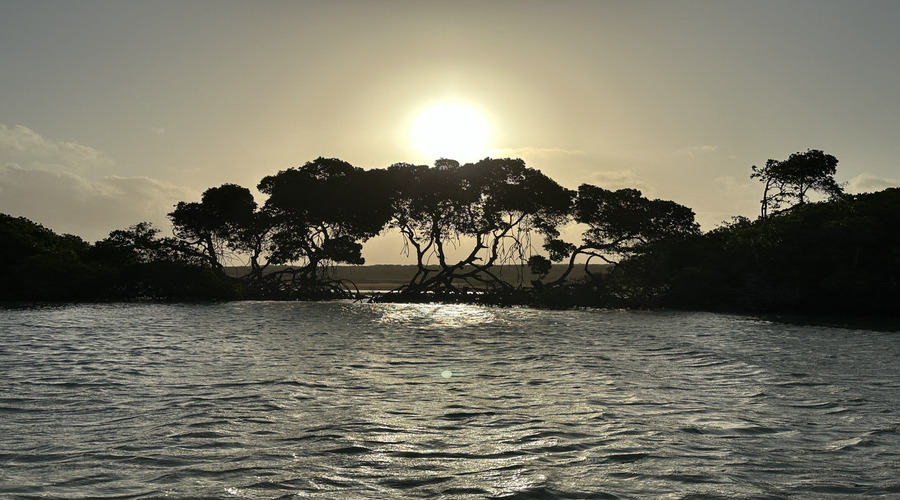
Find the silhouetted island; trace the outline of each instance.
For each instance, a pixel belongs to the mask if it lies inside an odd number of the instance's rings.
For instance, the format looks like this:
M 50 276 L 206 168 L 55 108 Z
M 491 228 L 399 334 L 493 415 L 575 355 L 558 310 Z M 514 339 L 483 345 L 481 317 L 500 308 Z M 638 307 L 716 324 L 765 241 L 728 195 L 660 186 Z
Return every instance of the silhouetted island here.
M 208 189 L 199 202 L 179 202 L 170 214 L 175 235 L 163 238 L 149 223 L 139 223 L 92 244 L 72 235 L 59 235 L 25 218 L 0 214 L 0 301 L 232 300 L 237 299 L 317 300 L 347 298 L 392 301 L 455 301 L 559 307 L 668 308 L 755 312 L 900 315 L 900 188 L 848 196 L 834 180 L 837 159 L 815 149 L 752 169 L 751 176 L 764 184 L 760 216 L 755 220 L 740 217 L 709 232 L 701 232 L 690 209 L 673 201 L 646 198 L 636 189 L 609 190 L 586 184 L 570 191 L 518 159 L 488 159 L 462 165 L 452 160 L 440 160 L 432 167 L 404 163 L 367 171 L 337 159 L 318 159 L 264 178 L 257 189 L 269 198 L 260 207 L 248 189 L 231 183 Z M 363 266 L 363 243 L 386 230 L 399 231 L 414 266 Z M 574 222 L 584 229 L 579 242 L 564 241 L 559 229 Z M 826 196 L 825 201 L 811 202 L 810 193 Z

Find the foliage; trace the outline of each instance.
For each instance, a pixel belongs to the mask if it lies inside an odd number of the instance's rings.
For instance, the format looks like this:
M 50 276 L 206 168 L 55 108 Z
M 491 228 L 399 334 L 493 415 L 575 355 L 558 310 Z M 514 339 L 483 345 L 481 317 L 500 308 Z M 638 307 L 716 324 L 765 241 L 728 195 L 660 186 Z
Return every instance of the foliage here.
M 895 229 L 900 226 L 900 189 L 894 188 L 882 192 L 848 196 L 832 202 L 810 203 L 775 217 L 752 222 L 744 218 L 705 234 L 681 240 L 671 246 L 654 248 L 639 257 L 623 263 L 620 272 L 631 287 L 648 289 L 656 287 L 656 304 L 671 307 L 801 313 L 845 313 L 895 315 L 900 311 L 900 234 Z
M 587 257 L 585 262 L 586 270 L 592 258 L 598 258 L 610 264 L 616 264 L 622 259 L 636 255 L 646 245 L 679 236 L 699 233 L 699 226 L 695 223 L 693 210 L 671 201 L 644 198 L 639 190 L 632 189 L 608 190 L 583 183 L 579 188 L 574 204 L 573 217 L 575 221 L 587 226 L 579 246 L 557 240 L 550 241 L 545 247 L 550 253 L 552 258 L 561 259 L 569 255 L 569 267 L 565 274 L 553 283 L 557 285 L 563 282 L 571 272 L 579 256 Z
M 391 215 L 390 202 L 383 190 L 382 174 L 377 171 L 367 171 L 340 160 L 321 157 L 298 168 L 292 168 L 264 178 L 257 188 L 269 197 L 264 206 L 272 225 L 270 262 L 275 264 L 294 263 L 301 264 L 270 276 L 271 293 L 290 293 L 289 288 L 305 296 L 316 296 L 322 291 L 342 289 L 341 283 L 331 283 L 327 275 L 329 266 L 336 263 L 363 265 L 362 242 L 378 234 L 386 225 Z
M 843 193 L 843 189 L 834 179 L 838 162 L 836 158 L 819 150 L 808 150 L 804 153 L 793 153 L 787 160 L 781 161 L 769 159 L 764 167 L 752 166 L 751 178 L 759 179 L 765 185 L 763 197 L 761 201 L 761 214 L 763 218 L 780 211 L 787 205 L 789 209 L 795 203 L 801 206 L 807 202 L 809 191 L 817 191 L 832 199 L 838 199 Z
M 646 198 L 636 189 L 609 190 L 585 183 L 574 193 L 518 159 L 487 159 L 463 165 L 443 158 L 432 167 L 400 163 L 384 169 L 365 170 L 338 159 L 321 158 L 264 178 L 257 187 L 267 198 L 261 208 L 248 189 L 229 183 L 205 191 L 200 202 L 179 202 L 171 214 L 175 237 L 163 237 L 147 222 L 116 231 L 92 245 L 72 235 L 59 235 L 26 219 L 0 214 L 0 300 L 179 300 L 249 298 L 312 299 L 359 296 L 353 284 L 334 277 L 334 264 L 363 264 L 362 244 L 388 227 L 398 230 L 416 261 L 414 276 L 388 300 L 476 301 L 499 304 L 526 303 L 550 307 L 656 307 L 775 312 L 836 312 L 897 315 L 900 310 L 900 189 L 847 197 L 833 178 L 837 159 L 812 150 L 753 169 L 752 177 L 766 182 L 762 217 L 755 221 L 739 217 L 728 224 L 701 235 L 691 210 L 675 202 Z M 572 222 L 585 227 L 578 245 L 561 239 L 561 228 Z M 563 274 L 550 283 L 543 283 L 555 262 L 567 261 Z M 232 279 L 225 270 L 235 262 L 245 263 L 250 272 Z M 584 260 L 585 278 L 569 280 L 578 259 Z M 592 258 L 608 263 L 603 272 L 589 271 Z M 810 192 L 826 193 L 830 201 L 810 203 Z M 526 284 L 526 268 L 539 279 Z M 502 276 L 503 270 L 516 269 L 517 277 Z
M 59 235 L 42 226 L 22 217 L 17 218 L 4 214 L 0 214 L 0 274 L 0 300 L 61 300 L 81 295 L 82 287 L 90 278 L 81 259 L 90 246 L 79 238 L 71 235 Z
M 164 300 L 231 299 L 239 297 L 238 289 L 221 275 L 184 257 L 178 242 L 172 239 L 156 239 L 157 230 L 147 223 L 141 223 L 124 230 L 113 231 L 108 238 L 91 245 L 74 236 L 60 235 L 26 219 L 0 214 L 0 273 L 4 277 L 0 283 L 0 300 L 39 301 L 79 300 L 83 301 L 106 300 L 160 299 Z
M 222 270 L 225 265 L 233 263 L 233 258 L 245 257 L 251 269 L 251 277 L 256 280 L 261 279 L 265 265 L 259 262 L 264 253 L 269 250 L 268 234 L 270 227 L 270 221 L 267 213 L 259 210 L 251 192 L 246 188 L 233 184 L 225 184 L 204 191 L 201 202 L 179 202 L 169 216 L 173 224 L 176 237 L 190 247 L 194 249 L 198 257 L 203 259 L 213 268 Z
M 539 171 L 526 167 L 521 159 L 485 159 L 478 162 L 463 165 L 451 160 L 438 160 L 434 168 L 405 164 L 395 164 L 388 169 L 388 181 L 393 188 L 391 195 L 393 210 L 391 226 L 398 229 L 404 237 L 408 249 L 415 250 L 418 271 L 404 289 L 409 292 L 465 293 L 467 289 L 492 289 L 509 287 L 508 283 L 495 274 L 495 266 L 511 262 L 523 263 L 534 257 L 531 239 L 536 234 L 550 239 L 559 235 L 557 227 L 567 218 L 571 197 L 570 192 Z M 428 266 L 432 259 L 436 260 L 437 268 Z
M 108 237 L 95 243 L 85 254 L 85 262 L 92 267 L 95 278 L 93 299 L 146 300 L 186 300 L 233 299 L 241 296 L 236 284 L 221 273 L 215 271 L 203 257 L 198 255 L 190 245 L 183 241 L 173 238 L 158 238 L 159 230 L 145 221 L 122 230 L 112 231 Z

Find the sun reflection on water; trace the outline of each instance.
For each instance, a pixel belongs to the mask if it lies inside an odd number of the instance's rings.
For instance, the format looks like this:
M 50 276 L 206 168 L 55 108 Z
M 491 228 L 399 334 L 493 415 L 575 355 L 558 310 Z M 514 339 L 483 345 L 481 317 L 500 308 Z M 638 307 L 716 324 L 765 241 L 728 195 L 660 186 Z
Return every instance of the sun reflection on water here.
M 481 306 L 461 304 L 385 304 L 379 306 L 381 317 L 378 321 L 384 324 L 402 324 L 406 327 L 410 327 L 429 330 L 436 329 L 451 329 L 484 325 L 496 321 L 496 314 L 489 309 Z

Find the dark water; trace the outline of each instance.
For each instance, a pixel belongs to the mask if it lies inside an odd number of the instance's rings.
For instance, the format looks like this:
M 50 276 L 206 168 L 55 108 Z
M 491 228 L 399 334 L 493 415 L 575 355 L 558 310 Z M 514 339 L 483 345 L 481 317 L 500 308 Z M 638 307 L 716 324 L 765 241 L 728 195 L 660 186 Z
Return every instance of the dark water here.
M 89 305 L 0 310 L 0 498 L 486 498 L 789 498 L 900 497 L 900 334 L 814 326 L 790 326 L 746 317 L 709 314 L 581 311 L 556 312 L 443 305 L 382 305 L 339 303 L 234 303 L 218 305 Z

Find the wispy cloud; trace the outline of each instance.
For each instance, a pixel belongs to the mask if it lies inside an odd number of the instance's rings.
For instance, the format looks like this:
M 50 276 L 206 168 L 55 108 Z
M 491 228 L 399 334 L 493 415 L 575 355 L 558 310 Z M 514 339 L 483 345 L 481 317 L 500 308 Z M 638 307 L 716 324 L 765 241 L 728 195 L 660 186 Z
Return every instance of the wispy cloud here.
M 646 196 L 650 195 L 652 191 L 651 186 L 644 181 L 634 170 L 628 169 L 623 170 L 608 170 L 593 172 L 586 180 L 587 183 L 611 190 L 616 190 L 626 188 L 638 189 Z
M 57 231 L 75 234 L 89 240 L 102 239 L 112 230 L 123 228 L 141 221 L 149 221 L 160 227 L 167 226 L 166 214 L 176 202 L 195 198 L 195 193 L 185 188 L 146 177 L 119 177 L 115 176 L 91 179 L 75 173 L 65 172 L 56 169 L 28 168 L 9 163 L 0 167 L 0 212 L 26 217 Z
M 639 189 L 645 196 L 653 196 L 654 188 L 644 180 L 640 173 L 640 165 L 636 165 L 633 159 L 608 155 L 602 155 L 581 150 L 558 147 L 528 147 L 498 149 L 492 150 L 492 157 L 512 157 L 524 159 L 531 167 L 540 169 L 562 185 L 573 189 L 582 184 L 590 184 L 612 190 L 627 188 Z
M 736 195 L 744 197 L 755 196 L 756 191 L 755 190 L 756 186 L 750 182 L 739 182 L 734 176 L 722 176 L 714 179 L 713 183 L 718 194 L 728 197 L 733 197 Z
M 709 154 L 715 152 L 719 149 L 717 145 L 701 145 L 697 146 L 690 146 L 682 148 L 676 151 L 677 153 L 687 155 L 693 157 L 701 155 Z
M 111 166 L 114 162 L 102 151 L 74 142 L 61 141 L 48 139 L 28 127 L 17 125 L 10 127 L 4 124 L 0 124 L 0 163 L 15 163 L 25 166 L 38 164 L 47 167 L 52 166 L 65 168 L 71 170 L 82 171 L 93 168 Z
M 846 190 L 847 192 L 856 194 L 860 193 L 880 191 L 892 187 L 900 187 L 900 179 L 888 178 L 880 178 L 872 174 L 864 173 L 853 178 L 847 183 Z
M 489 150 L 490 157 L 499 158 L 521 158 L 527 160 L 530 158 L 543 158 L 563 156 L 584 156 L 586 152 L 579 150 L 573 150 L 556 147 L 520 147 L 518 148 L 501 148 Z
M 166 214 L 177 201 L 191 199 L 197 194 L 188 189 L 147 177 L 102 176 L 90 167 L 112 163 L 112 159 L 96 149 L 76 143 L 51 140 L 26 127 L 0 125 L 0 212 L 26 217 L 57 231 L 75 234 L 89 240 L 104 238 L 111 230 L 123 228 L 141 221 L 149 221 L 161 227 L 167 225 Z

